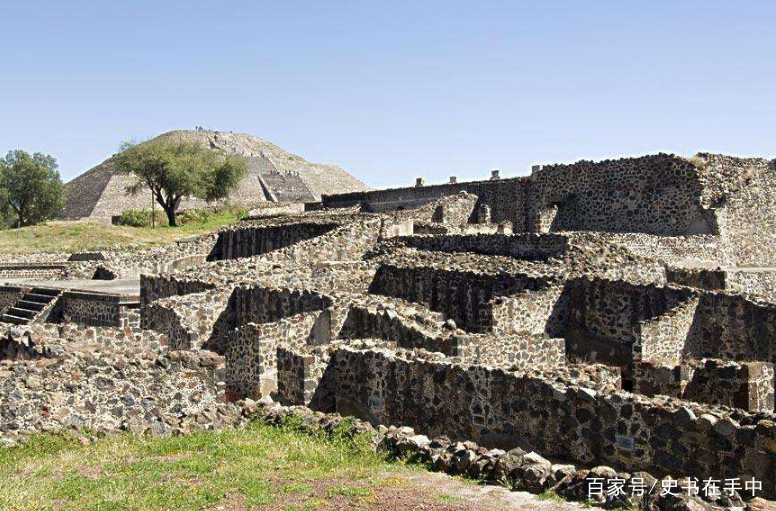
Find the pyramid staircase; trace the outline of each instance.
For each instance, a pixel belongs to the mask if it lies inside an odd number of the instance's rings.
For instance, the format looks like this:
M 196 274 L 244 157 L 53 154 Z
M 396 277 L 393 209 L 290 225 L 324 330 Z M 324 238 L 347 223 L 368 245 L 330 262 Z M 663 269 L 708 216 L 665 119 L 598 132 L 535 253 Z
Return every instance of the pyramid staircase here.
M 275 202 L 315 202 L 315 197 L 301 178 L 297 174 L 268 173 L 259 176 L 259 181 L 262 186 L 265 196 L 269 200 Z
M 61 290 L 41 288 L 33 288 L 24 293 L 20 299 L 4 313 L 0 317 L 0 321 L 20 325 L 24 325 L 32 323 L 46 313 L 49 312 L 57 298 L 62 294 Z

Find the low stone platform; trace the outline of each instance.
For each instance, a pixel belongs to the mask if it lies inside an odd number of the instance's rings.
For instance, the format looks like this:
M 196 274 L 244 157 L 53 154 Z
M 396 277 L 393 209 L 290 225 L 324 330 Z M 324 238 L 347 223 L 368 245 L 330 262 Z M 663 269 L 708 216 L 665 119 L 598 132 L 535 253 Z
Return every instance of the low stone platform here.
M 108 280 L 88 280 L 84 279 L 72 280 L 51 280 L 18 278 L 4 279 L 0 279 L 0 284 L 7 284 L 17 286 L 42 287 L 72 291 L 96 292 L 117 295 L 124 297 L 128 297 L 139 298 L 140 292 L 140 280 L 138 276 L 137 278 L 132 278 Z
M 0 320 L 16 324 L 25 324 L 41 322 L 72 322 L 83 325 L 94 326 L 136 326 L 139 322 L 138 310 L 140 305 L 139 288 L 139 279 L 93 280 L 50 280 L 11 279 L 0 285 L 0 309 L 4 314 Z M 36 307 L 32 304 L 33 298 L 44 295 L 53 298 L 48 300 L 45 307 Z

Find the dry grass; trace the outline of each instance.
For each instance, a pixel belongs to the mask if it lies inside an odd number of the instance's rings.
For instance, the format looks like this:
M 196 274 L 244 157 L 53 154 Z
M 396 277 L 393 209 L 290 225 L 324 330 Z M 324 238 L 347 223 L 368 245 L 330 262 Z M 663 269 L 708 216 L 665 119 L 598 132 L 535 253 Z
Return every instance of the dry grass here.
M 75 221 L 51 221 L 41 225 L 0 231 L 0 253 L 9 254 L 64 252 L 68 253 L 111 249 L 134 250 L 170 244 L 181 239 L 213 232 L 220 228 L 237 222 L 239 218 L 230 212 L 214 216 L 203 222 L 192 222 L 179 227 L 159 227 L 155 229 L 140 227 L 112 226 L 93 222 Z
M 326 509 L 328 500 L 346 501 L 354 507 L 367 506 L 374 493 L 369 487 L 377 475 L 393 466 L 366 448 L 367 440 L 338 438 L 324 440 L 286 428 L 279 428 L 254 423 L 243 429 L 220 433 L 202 432 L 190 436 L 161 439 L 123 435 L 103 439 L 89 446 L 50 435 L 41 435 L 28 445 L 0 451 L 0 509 L 17 511 L 36 510 L 79 511 L 127 510 L 146 511 L 165 510 L 190 511 L 209 509 L 298 509 L 286 505 L 293 502 L 316 509 Z M 318 486 L 324 487 L 321 498 L 313 490 Z M 240 505 L 232 507 L 224 506 L 226 500 Z

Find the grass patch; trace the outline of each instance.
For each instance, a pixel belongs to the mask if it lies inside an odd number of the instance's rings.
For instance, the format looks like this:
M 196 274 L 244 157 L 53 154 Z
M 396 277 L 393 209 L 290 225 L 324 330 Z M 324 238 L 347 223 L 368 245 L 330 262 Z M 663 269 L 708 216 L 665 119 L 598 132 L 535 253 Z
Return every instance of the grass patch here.
M 375 495 L 369 485 L 379 474 L 399 467 L 364 447 L 360 440 L 341 437 L 325 439 L 298 432 L 292 427 L 279 428 L 255 422 L 242 429 L 217 433 L 203 431 L 187 437 L 159 438 L 141 437 L 124 434 L 103 439 L 85 447 L 76 441 L 48 434 L 35 435 L 29 444 L 0 451 L 0 509 L 11 511 L 44 510 L 73 511 L 96 511 L 115 510 L 152 511 L 166 509 L 179 511 L 212 509 L 226 498 L 237 496 L 247 507 L 288 502 L 287 509 L 325 509 L 327 499 L 344 497 L 356 503 L 368 503 Z M 325 492 L 315 495 L 314 486 L 325 487 Z
M 549 490 L 537 495 L 537 498 L 541 500 L 559 502 L 566 502 L 566 500 L 561 496 L 554 491 Z
M 0 253 L 6 254 L 97 251 L 110 249 L 135 250 L 170 244 L 181 239 L 213 232 L 225 226 L 236 223 L 240 219 L 238 213 L 230 211 L 203 216 L 201 220 L 189 222 L 179 227 L 160 226 L 154 229 L 146 227 L 111 226 L 99 223 L 82 221 L 51 221 L 40 225 L 0 231 Z
M 362 487 L 357 487 L 342 485 L 331 487 L 326 489 L 327 496 L 331 497 L 339 495 L 351 498 L 363 498 L 365 499 L 373 497 L 374 493 L 370 488 Z

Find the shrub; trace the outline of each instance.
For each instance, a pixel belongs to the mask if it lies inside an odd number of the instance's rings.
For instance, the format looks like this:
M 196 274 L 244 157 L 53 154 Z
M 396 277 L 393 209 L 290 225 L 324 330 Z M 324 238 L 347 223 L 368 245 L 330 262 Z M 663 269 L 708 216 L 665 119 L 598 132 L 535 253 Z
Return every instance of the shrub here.
M 193 223 L 205 223 L 210 220 L 216 214 L 212 211 L 207 209 L 197 209 L 193 210 L 187 210 L 183 211 L 178 214 L 179 222 L 182 225 Z
M 152 223 L 152 212 L 148 209 L 142 210 L 125 210 L 115 222 L 118 225 L 133 227 L 151 227 Z M 168 223 L 166 216 L 163 212 L 157 211 L 155 217 L 157 226 L 166 226 Z
M 245 207 L 239 206 L 224 205 L 215 207 L 187 210 L 183 211 L 179 213 L 180 222 L 182 225 L 188 223 L 206 223 L 211 221 L 217 217 L 228 215 L 232 215 L 238 219 L 248 216 L 248 212 Z
M 210 201 L 227 198 L 232 190 L 236 189 L 248 166 L 244 158 L 234 155 L 227 155 L 217 150 L 181 139 L 177 141 L 166 138 L 158 138 L 141 144 L 124 143 L 121 152 L 112 158 L 113 163 L 120 171 L 135 175 L 138 179 L 135 184 L 127 188 L 129 193 L 136 194 L 147 187 L 151 189 L 156 202 L 161 206 L 168 218 L 169 226 L 177 226 L 178 207 L 182 198 L 193 197 Z
M 194 224 L 205 224 L 219 217 L 227 215 L 232 215 L 238 219 L 242 219 L 248 215 L 248 211 L 243 206 L 235 206 L 226 205 L 222 206 L 210 207 L 198 209 L 184 210 L 177 213 L 177 220 L 179 225 Z M 144 209 L 142 210 L 126 210 L 116 219 L 115 224 L 124 226 L 135 227 L 151 227 L 151 209 Z M 163 212 L 157 210 L 156 215 L 156 226 L 168 226 L 168 220 L 166 216 Z

